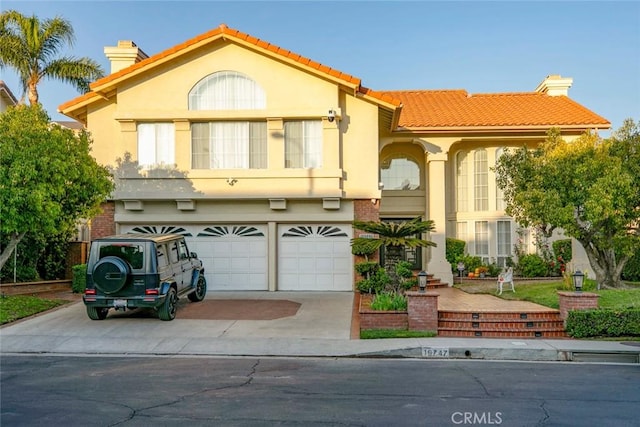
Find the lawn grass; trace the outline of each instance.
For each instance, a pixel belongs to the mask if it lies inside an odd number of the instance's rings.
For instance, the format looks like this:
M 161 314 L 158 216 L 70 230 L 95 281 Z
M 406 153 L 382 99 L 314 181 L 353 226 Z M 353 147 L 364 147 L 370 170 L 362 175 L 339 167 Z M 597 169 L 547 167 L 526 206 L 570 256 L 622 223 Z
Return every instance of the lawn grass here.
M 57 300 L 43 299 L 35 296 L 19 295 L 13 296 L 4 296 L 0 297 L 0 324 L 6 324 L 50 309 L 65 304 L 70 301 L 62 300 Z
M 463 284 L 455 286 L 466 292 L 492 294 L 506 300 L 521 300 L 528 301 L 556 309 L 559 309 L 559 300 L 558 291 L 569 291 L 574 289 L 568 289 L 566 285 L 561 281 L 552 282 L 524 283 L 516 281 L 515 293 L 505 290 L 502 295 L 497 295 L 495 284 L 491 283 L 483 286 L 468 286 Z M 597 290 L 596 282 L 592 280 L 587 280 L 582 291 L 595 293 L 599 295 L 598 304 L 600 308 L 620 309 L 633 308 L 640 308 L 640 284 L 630 283 L 628 289 L 605 289 Z
M 360 335 L 360 339 L 375 339 L 398 338 L 410 338 L 433 337 L 437 336 L 437 333 L 434 331 L 422 331 L 400 330 L 381 329 L 379 330 L 361 330 Z

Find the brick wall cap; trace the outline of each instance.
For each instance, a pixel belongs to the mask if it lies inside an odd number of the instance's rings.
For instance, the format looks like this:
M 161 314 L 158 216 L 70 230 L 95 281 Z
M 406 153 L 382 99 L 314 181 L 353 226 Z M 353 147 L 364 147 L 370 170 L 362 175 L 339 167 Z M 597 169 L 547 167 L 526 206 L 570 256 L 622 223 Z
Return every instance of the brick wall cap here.
M 566 297 L 581 297 L 594 298 L 598 298 L 601 296 L 599 295 L 594 293 L 586 292 L 575 292 L 561 291 L 557 291 L 558 295 Z
M 436 297 L 440 295 L 438 292 L 432 291 L 427 291 L 423 293 L 422 293 L 418 291 L 409 291 L 405 292 L 405 295 L 411 297 Z

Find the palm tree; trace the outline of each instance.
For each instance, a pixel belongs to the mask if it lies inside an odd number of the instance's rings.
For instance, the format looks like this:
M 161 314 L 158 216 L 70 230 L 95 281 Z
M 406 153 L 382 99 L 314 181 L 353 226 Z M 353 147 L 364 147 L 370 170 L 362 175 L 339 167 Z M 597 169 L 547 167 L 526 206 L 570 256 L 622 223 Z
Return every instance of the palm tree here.
M 358 229 L 370 233 L 374 233 L 380 236 L 376 239 L 370 239 L 359 237 L 352 239 L 352 246 L 357 245 L 361 248 L 366 248 L 371 253 L 383 247 L 385 248 L 385 263 L 384 267 L 394 284 L 398 283 L 399 279 L 396 273 L 396 266 L 402 259 L 402 254 L 405 247 L 419 247 L 436 246 L 435 242 L 415 237 L 414 235 L 433 231 L 435 227 L 433 220 L 422 221 L 420 217 L 407 221 L 397 222 L 354 221 L 353 226 Z
M 22 104 L 26 93 L 31 105 L 39 103 L 37 86 L 45 78 L 57 79 L 71 84 L 77 88 L 80 92 L 85 93 L 89 91 L 89 83 L 103 76 L 103 70 L 97 62 L 89 58 L 57 57 L 59 50 L 66 44 L 72 47 L 74 40 L 74 33 L 70 22 L 60 17 L 56 17 L 52 19 L 39 20 L 36 15 L 29 17 L 11 9 L 0 14 L 0 70 L 6 66 L 13 68 L 20 77 L 23 92 L 21 102 Z

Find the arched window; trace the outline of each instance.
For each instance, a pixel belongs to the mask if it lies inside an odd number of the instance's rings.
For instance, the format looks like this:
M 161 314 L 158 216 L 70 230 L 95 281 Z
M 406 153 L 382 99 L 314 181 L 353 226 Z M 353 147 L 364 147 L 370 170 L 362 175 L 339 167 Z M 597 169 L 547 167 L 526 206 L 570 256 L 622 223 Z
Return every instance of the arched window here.
M 198 82 L 192 89 L 189 94 L 189 110 L 231 110 L 262 109 L 266 108 L 266 96 L 262 87 L 249 77 L 241 73 L 233 71 L 220 71 L 207 76 Z
M 488 211 L 488 172 L 487 153 L 485 149 L 479 149 L 474 152 L 474 211 Z
M 384 190 L 414 190 L 420 188 L 420 168 L 418 162 L 405 154 L 395 154 L 382 161 L 380 174 L 382 182 L 384 186 Z
M 468 193 L 469 179 L 469 168 L 468 153 L 463 151 L 456 154 L 456 201 L 457 211 L 462 212 L 468 211 L 468 201 L 469 197 Z

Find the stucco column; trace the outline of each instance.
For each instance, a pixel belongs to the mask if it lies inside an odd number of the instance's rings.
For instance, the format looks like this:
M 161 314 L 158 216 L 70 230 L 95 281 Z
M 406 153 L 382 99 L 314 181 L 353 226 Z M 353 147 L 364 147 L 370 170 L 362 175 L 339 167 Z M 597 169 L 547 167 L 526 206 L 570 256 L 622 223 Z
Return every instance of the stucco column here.
M 430 240 L 437 244 L 437 246 L 429 248 L 429 256 L 427 262 L 428 273 L 432 274 L 436 277 L 447 283 L 451 286 L 453 285 L 453 276 L 450 265 L 446 259 L 446 169 L 447 153 L 442 153 L 434 154 L 428 153 L 426 160 L 428 167 L 426 219 L 434 220 L 435 225 L 435 229 L 430 235 Z

